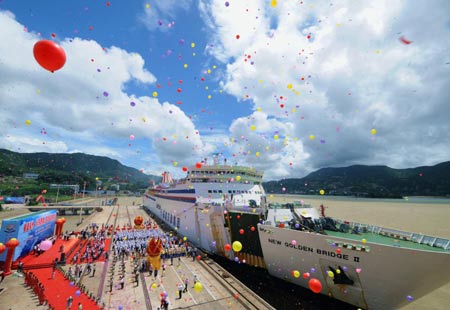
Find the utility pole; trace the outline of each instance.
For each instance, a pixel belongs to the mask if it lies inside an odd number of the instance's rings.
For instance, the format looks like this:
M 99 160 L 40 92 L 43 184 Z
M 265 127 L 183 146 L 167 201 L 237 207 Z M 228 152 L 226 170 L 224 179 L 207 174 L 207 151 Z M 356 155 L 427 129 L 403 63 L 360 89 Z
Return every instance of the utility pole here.
M 57 189 L 56 202 L 55 201 L 56 205 L 58 203 L 59 189 L 59 185 L 61 184 L 57 184 Z
M 85 180 L 84 183 L 82 198 L 82 201 L 80 209 L 80 218 L 79 222 L 81 225 L 82 217 L 82 210 L 83 212 L 82 206 L 84 202 L 85 194 L 85 190 L 87 183 Z

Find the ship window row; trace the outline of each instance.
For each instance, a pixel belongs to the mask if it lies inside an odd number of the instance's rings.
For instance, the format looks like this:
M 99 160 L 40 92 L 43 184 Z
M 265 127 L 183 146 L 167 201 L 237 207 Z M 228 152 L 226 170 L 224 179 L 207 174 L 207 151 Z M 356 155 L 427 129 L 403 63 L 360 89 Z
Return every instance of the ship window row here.
M 176 228 L 180 228 L 180 218 L 164 210 L 162 212 L 162 216 L 164 220 L 172 225 L 178 227 Z
M 191 174 L 195 176 L 210 175 L 230 175 L 237 174 L 241 176 L 245 176 L 247 175 L 253 177 L 262 177 L 254 173 L 241 171 L 242 172 L 230 171 L 192 171 Z
M 192 183 L 230 183 L 230 181 L 228 180 L 218 179 L 200 178 L 189 178 L 186 180 Z M 253 181 L 252 184 L 259 185 L 262 183 L 258 181 Z M 245 181 L 245 183 L 249 183 L 251 182 Z
M 256 191 L 238 190 L 228 190 L 228 194 L 260 194 L 261 196 L 262 192 L 260 191 Z M 213 193 L 217 193 L 221 194 L 224 192 L 221 190 L 208 190 L 209 195 L 210 194 Z

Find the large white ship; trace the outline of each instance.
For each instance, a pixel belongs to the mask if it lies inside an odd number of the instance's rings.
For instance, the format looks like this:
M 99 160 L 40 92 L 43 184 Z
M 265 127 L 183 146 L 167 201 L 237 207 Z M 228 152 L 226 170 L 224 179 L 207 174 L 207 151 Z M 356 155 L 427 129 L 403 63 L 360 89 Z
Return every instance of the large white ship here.
M 305 204 L 295 203 L 280 205 L 266 203 L 266 197 L 262 184 L 262 173 L 247 167 L 220 164 L 216 160 L 209 166 L 206 161 L 188 169 L 186 178 L 175 182 L 168 172 L 164 172 L 162 184 L 149 188 L 144 197 L 144 206 L 182 236 L 186 236 L 190 242 L 206 251 L 257 267 L 266 268 L 271 275 L 365 309 L 395 309 L 425 295 L 450 281 L 450 240 L 369 225 L 348 222 L 320 216 L 317 210 Z M 235 240 L 243 247 L 240 251 L 233 251 Z

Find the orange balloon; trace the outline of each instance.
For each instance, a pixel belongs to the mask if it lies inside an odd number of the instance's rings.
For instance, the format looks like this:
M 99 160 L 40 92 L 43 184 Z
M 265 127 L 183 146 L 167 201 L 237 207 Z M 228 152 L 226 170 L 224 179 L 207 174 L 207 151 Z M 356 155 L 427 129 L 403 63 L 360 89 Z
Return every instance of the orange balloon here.
M 34 44 L 33 53 L 35 58 L 38 63 L 45 69 L 49 71 L 53 72 L 62 68 L 66 61 L 66 55 L 64 50 L 61 46 L 54 42 L 49 40 L 41 40 Z

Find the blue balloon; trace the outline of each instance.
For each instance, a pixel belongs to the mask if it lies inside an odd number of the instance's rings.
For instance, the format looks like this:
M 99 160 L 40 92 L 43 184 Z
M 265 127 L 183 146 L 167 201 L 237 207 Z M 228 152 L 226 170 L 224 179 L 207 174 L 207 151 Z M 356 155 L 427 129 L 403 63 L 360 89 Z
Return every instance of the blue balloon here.
M 75 297 L 76 295 L 77 297 L 81 295 L 80 289 L 79 291 L 78 289 L 75 293 Z

